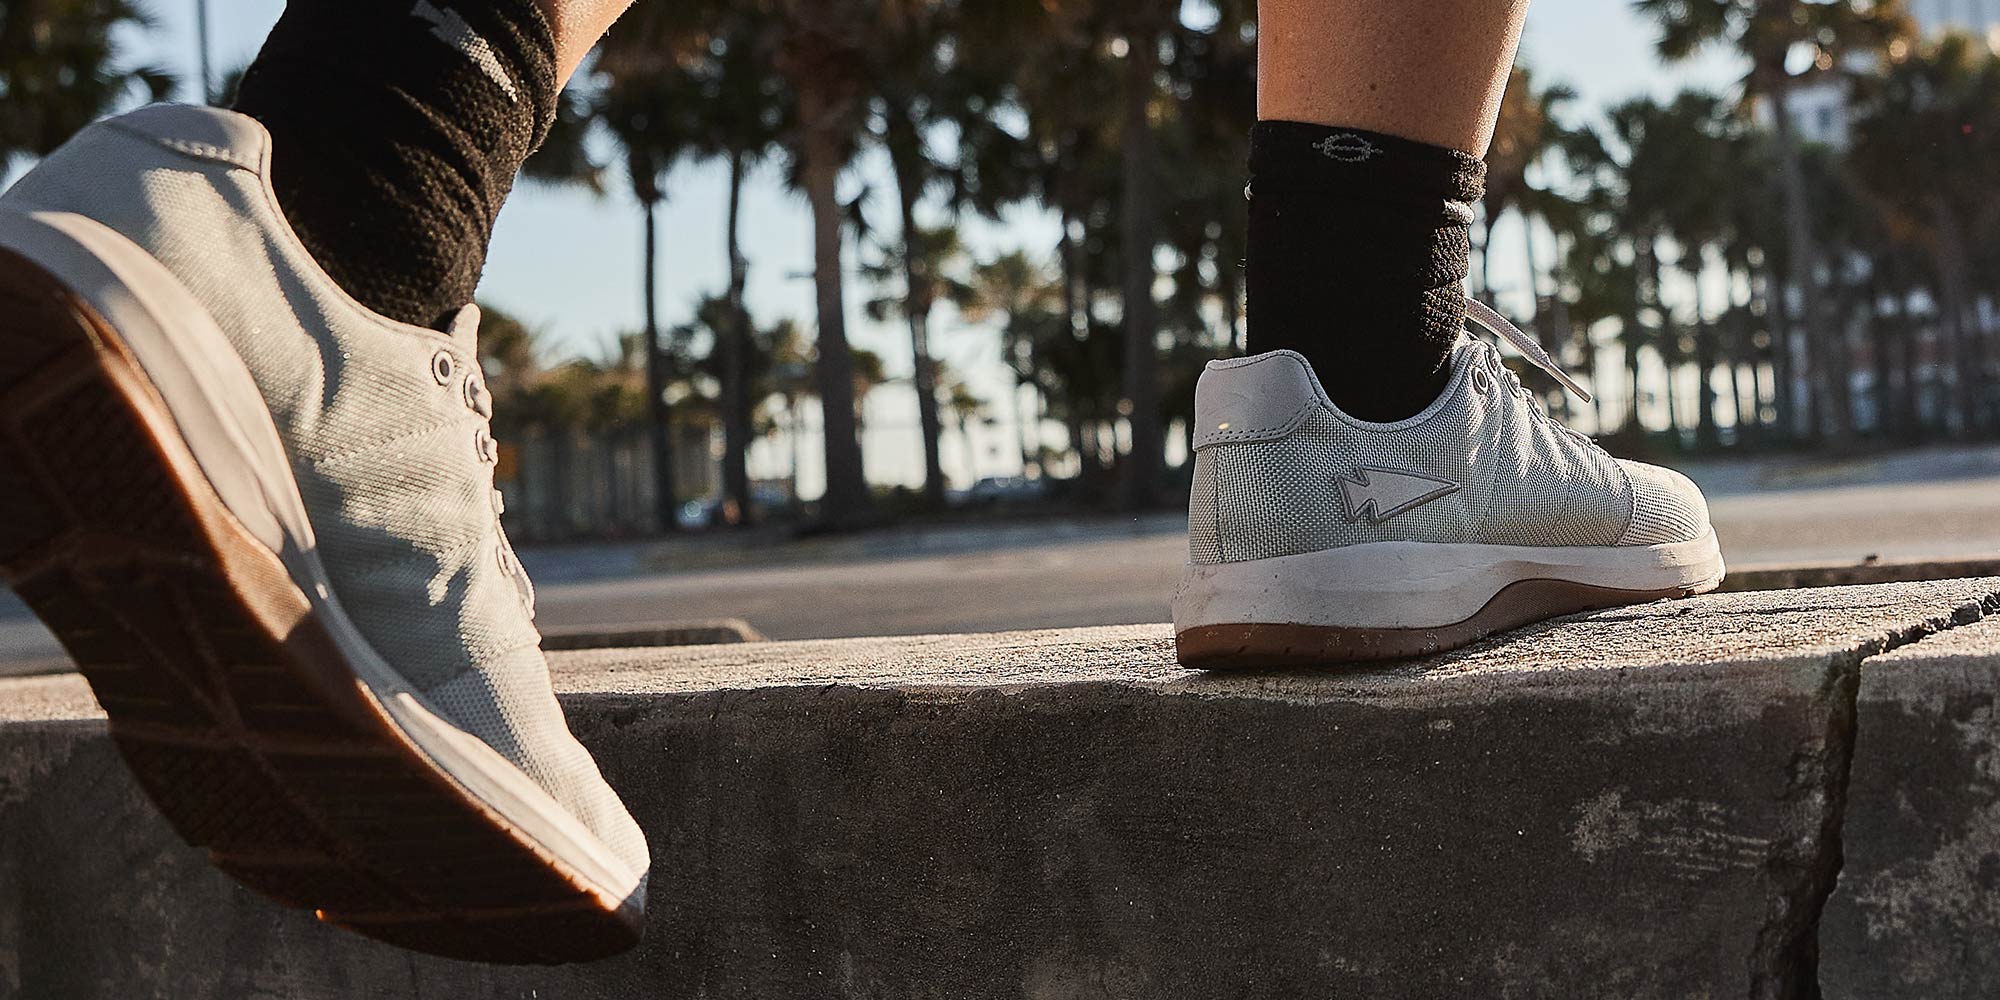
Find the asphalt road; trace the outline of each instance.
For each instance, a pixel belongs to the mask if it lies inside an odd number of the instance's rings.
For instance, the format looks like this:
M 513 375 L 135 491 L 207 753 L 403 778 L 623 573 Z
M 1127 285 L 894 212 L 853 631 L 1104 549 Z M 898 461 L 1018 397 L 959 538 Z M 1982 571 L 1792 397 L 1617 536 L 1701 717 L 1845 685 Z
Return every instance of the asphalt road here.
M 1186 553 L 1179 517 L 1157 517 L 1011 524 L 810 543 L 754 553 L 755 565 L 726 565 L 734 558 L 710 545 L 688 549 L 688 560 L 704 568 L 674 570 L 675 548 L 603 547 L 560 548 L 523 553 L 538 578 L 539 621 L 544 627 L 607 626 L 721 617 L 745 619 L 772 639 L 907 634 L 1165 621 L 1168 600 Z M 1736 566 L 1788 564 L 2000 556 L 2000 449 L 1960 449 L 1843 463 L 1805 462 L 1696 466 L 1686 470 L 1707 489 L 1726 557 Z M 19 602 L 0 594 L 0 673 L 49 669 L 61 663 L 60 650 Z

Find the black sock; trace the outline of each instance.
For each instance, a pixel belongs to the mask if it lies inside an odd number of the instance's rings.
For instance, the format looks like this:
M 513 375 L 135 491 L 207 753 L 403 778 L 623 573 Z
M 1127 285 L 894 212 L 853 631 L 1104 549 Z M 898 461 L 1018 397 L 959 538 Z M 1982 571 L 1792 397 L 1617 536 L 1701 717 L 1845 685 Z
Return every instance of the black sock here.
M 533 0 L 291 0 L 241 84 L 236 109 L 261 121 L 273 136 L 274 185 L 281 207 L 306 248 L 344 291 L 384 316 L 413 324 L 440 326 L 473 297 L 495 220 L 523 160 L 539 144 L 554 118 L 559 92 L 551 28 Z
M 1247 266 L 1247 347 L 1252 353 L 1291 348 L 1307 357 L 1335 405 L 1358 418 L 1389 422 L 1413 416 L 1434 401 L 1449 380 L 1449 355 L 1465 321 L 1461 283 L 1469 270 L 1471 207 L 1483 193 L 1484 163 L 1462 152 L 1362 130 L 1278 121 L 1259 121 L 1251 131 L 1251 174 Z

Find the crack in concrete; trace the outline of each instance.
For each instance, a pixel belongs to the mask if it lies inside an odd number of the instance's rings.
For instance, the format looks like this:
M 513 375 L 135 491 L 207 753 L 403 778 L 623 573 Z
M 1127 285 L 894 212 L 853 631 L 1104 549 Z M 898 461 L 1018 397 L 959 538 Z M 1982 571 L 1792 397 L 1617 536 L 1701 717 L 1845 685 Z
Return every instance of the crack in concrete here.
M 1857 728 L 1856 719 L 1860 672 L 1870 658 L 2000 613 L 2000 591 L 1954 609 L 1948 617 L 1935 618 L 1897 630 L 1836 657 L 1830 684 L 1827 732 L 1822 748 L 1821 788 L 1826 796 L 1824 819 L 1808 869 L 1811 875 L 1803 887 L 1774 911 L 1773 920 L 1760 932 L 1757 953 L 1775 959 L 1752 971 L 1750 996 L 1764 1000 L 1820 1000 L 1823 994 L 1819 976 L 1819 924 L 1826 905 L 1837 886 L 1844 859 L 1842 836 Z M 1796 911 L 1803 919 L 1790 918 Z

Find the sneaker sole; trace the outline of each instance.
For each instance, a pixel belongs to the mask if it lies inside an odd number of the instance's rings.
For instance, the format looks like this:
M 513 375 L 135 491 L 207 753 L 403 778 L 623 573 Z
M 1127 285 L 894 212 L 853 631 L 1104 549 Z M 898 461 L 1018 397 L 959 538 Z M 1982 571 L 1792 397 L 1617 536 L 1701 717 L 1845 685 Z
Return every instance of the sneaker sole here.
M 1499 633 L 1567 614 L 1694 595 L 1715 589 L 1725 572 L 1713 532 L 1690 542 L 1644 547 L 1529 547 L 1389 542 L 1245 562 L 1190 567 L 1174 600 L 1177 652 L 1183 666 L 1209 670 L 1312 666 L 1412 658 L 1460 648 Z
M 1507 586 L 1475 615 L 1457 623 L 1434 628 L 1369 628 L 1257 623 L 1195 627 L 1176 633 L 1177 656 L 1185 667 L 1207 670 L 1283 668 L 1367 662 L 1418 657 L 1460 648 L 1497 634 L 1556 617 L 1617 606 L 1692 596 L 1714 586 L 1646 591 L 1619 590 L 1556 580 L 1525 580 Z
M 555 963 L 599 958 L 628 950 L 639 938 L 644 896 L 614 898 L 511 825 L 421 751 L 354 671 L 283 563 L 224 506 L 179 433 L 165 403 L 119 334 L 89 303 L 27 257 L 0 248 L 0 522 L 0 571 L 71 654 L 109 718 L 110 734 L 141 786 L 186 843 L 206 849 L 217 868 L 268 897 L 383 942 L 447 957 L 506 963 Z

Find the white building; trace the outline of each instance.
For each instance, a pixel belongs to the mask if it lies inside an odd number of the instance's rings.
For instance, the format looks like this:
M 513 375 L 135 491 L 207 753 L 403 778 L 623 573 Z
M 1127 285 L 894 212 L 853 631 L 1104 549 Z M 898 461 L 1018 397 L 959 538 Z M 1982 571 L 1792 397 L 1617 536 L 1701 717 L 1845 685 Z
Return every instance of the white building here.
M 1837 146 L 1847 145 L 1849 122 L 1846 87 L 1836 80 L 1825 79 L 1820 82 L 1798 87 L 1789 95 L 1792 121 L 1798 134 L 1807 142 Z M 2000 0 L 1907 0 L 1907 6 L 1921 37 L 1931 37 L 1954 30 L 1982 36 L 1993 51 L 2000 52 Z M 1758 115 L 1768 114 L 1768 108 L 1759 107 Z

